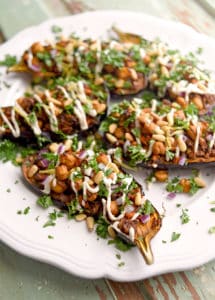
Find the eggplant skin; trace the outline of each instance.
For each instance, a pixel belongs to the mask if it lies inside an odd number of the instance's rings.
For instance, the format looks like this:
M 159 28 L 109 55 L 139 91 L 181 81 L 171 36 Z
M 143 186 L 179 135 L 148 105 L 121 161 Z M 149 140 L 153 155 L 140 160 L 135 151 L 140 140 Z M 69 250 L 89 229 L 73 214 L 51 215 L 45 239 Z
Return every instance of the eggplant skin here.
M 195 161 L 187 162 L 187 163 L 183 165 L 170 163 L 149 162 L 145 162 L 137 164 L 137 166 L 145 168 L 164 169 L 179 169 L 177 168 L 184 169 L 191 169 L 205 167 L 209 168 L 215 166 L 215 156 L 208 161 L 203 159 L 200 159 L 200 161 Z

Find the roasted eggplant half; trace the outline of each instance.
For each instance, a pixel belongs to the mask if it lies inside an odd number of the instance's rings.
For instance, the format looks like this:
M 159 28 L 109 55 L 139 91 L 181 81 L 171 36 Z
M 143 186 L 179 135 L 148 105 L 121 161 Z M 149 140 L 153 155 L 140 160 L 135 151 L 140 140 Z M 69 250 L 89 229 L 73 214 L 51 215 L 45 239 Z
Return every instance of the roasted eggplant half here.
M 147 84 L 145 66 L 141 56 L 137 50 L 133 49 L 134 44 L 124 44 L 116 41 L 102 42 L 99 40 L 84 40 L 72 38 L 67 40 L 62 40 L 52 44 L 44 45 L 38 42 L 33 44 L 29 49 L 24 52 L 20 62 L 16 65 L 8 69 L 9 72 L 27 72 L 33 75 L 34 81 L 38 82 L 52 78 L 76 76 L 87 79 L 93 80 L 96 85 L 105 84 L 113 94 L 124 95 L 135 94 L 144 89 Z
M 51 140 L 61 140 L 76 133 L 82 135 L 98 128 L 101 120 L 105 115 L 107 110 L 109 99 L 109 92 L 101 85 L 99 89 L 92 88 L 90 84 L 82 81 L 70 82 L 63 86 L 57 86 L 55 89 L 38 91 L 27 97 L 23 97 L 18 99 L 13 107 L 4 107 L 0 108 L 0 134 L 2 138 L 7 138 L 17 140 L 21 139 L 25 141 L 32 142 L 36 140 L 42 141 L 48 138 Z
M 177 102 L 172 102 L 167 100 L 159 101 L 154 99 L 147 101 L 136 98 L 132 101 L 125 101 L 114 106 L 108 117 L 101 123 L 100 130 L 104 137 L 106 142 L 112 147 L 120 147 L 123 155 L 128 164 L 134 166 L 139 165 L 158 168 L 169 167 L 192 167 L 200 165 L 205 166 L 211 166 L 215 161 L 215 113 L 212 107 L 210 113 L 203 114 L 193 102 L 187 102 L 183 107 Z
M 94 151 L 92 144 L 89 148 L 83 147 L 82 142 L 76 143 L 72 140 L 68 140 L 63 143 L 53 143 L 49 145 L 35 154 L 26 158 L 22 166 L 23 175 L 27 182 L 39 192 L 50 196 L 53 201 L 60 207 L 66 209 L 71 216 L 83 214 L 88 218 L 95 220 L 102 217 L 109 225 L 108 229 L 112 234 L 116 234 L 125 240 L 137 246 L 140 250 L 147 264 L 153 263 L 153 257 L 150 245 L 150 240 L 154 237 L 161 227 L 161 218 L 158 212 L 151 203 L 146 198 L 140 185 L 134 180 L 133 176 L 126 173 L 115 163 L 113 152 L 100 151 Z

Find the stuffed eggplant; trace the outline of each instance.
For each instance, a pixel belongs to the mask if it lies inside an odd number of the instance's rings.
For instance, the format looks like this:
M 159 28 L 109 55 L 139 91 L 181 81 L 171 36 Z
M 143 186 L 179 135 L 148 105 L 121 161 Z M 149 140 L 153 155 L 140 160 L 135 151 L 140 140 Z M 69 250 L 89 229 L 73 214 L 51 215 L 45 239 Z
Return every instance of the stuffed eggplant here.
M 187 103 L 182 107 L 179 103 L 166 100 L 158 101 L 154 99 L 147 101 L 136 98 L 132 102 L 125 101 L 114 106 L 107 119 L 103 121 L 100 129 L 109 145 L 116 147 L 121 147 L 124 157 L 128 163 L 133 166 L 140 165 L 156 167 L 190 166 L 192 167 L 196 164 L 206 165 L 215 162 L 215 127 L 214 110 L 212 106 L 209 111 L 204 114 L 197 107 L 193 102 Z
M 103 151 L 93 151 L 93 144 L 89 148 L 83 147 L 82 142 L 78 142 L 73 140 L 69 140 L 59 144 L 53 143 L 31 156 L 27 157 L 22 166 L 23 174 L 28 183 L 39 191 L 50 196 L 55 203 L 60 207 L 69 211 L 70 216 L 76 216 L 84 215 L 92 220 L 96 220 L 102 216 L 105 221 L 109 224 L 109 231 L 115 232 L 122 238 L 138 246 L 146 261 L 149 265 L 153 262 L 153 258 L 150 246 L 150 240 L 159 230 L 161 226 L 161 218 L 156 210 L 150 202 L 146 199 L 141 187 L 132 176 L 126 173 L 115 163 L 114 156 L 114 151 L 107 152 Z
M 116 41 L 102 42 L 99 40 L 82 40 L 78 38 L 73 38 L 66 40 L 62 40 L 55 43 L 44 45 L 38 42 L 33 44 L 23 55 L 19 64 L 10 68 L 9 71 L 22 72 L 27 72 L 32 74 L 35 81 L 40 81 L 60 77 L 64 78 L 74 76 L 92 80 L 97 85 L 105 84 L 112 93 L 122 95 L 135 94 L 144 89 L 147 83 L 145 74 L 144 63 L 141 56 L 138 51 L 134 52 L 132 44 L 123 44 Z
M 18 99 L 13 107 L 4 107 L 0 108 L 0 134 L 2 138 L 22 139 L 30 141 L 40 140 L 47 137 L 52 140 L 63 139 L 68 136 L 78 133 L 82 134 L 98 127 L 102 117 L 106 112 L 109 99 L 109 95 L 105 88 L 102 86 L 98 89 L 88 83 L 81 81 L 77 82 L 70 82 L 63 86 L 58 86 L 52 90 L 47 90 L 39 91 L 27 97 L 23 97 Z

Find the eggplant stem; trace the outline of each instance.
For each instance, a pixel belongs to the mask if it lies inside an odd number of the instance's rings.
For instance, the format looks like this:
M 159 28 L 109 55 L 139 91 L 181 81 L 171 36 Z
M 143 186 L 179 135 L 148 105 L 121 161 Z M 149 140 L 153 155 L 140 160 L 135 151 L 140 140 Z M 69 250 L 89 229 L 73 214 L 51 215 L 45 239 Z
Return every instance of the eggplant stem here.
M 153 264 L 154 260 L 153 255 L 150 244 L 150 241 L 148 239 L 144 238 L 138 238 L 134 240 L 136 245 L 140 251 L 145 260 L 146 264 L 150 265 Z

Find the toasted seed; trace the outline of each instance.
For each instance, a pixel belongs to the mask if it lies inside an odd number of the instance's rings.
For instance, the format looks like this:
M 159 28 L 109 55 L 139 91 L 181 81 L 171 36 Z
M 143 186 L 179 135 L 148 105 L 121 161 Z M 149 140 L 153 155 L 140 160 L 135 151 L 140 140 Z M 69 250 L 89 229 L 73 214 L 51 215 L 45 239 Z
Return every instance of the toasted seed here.
M 115 131 L 117 127 L 117 124 L 113 123 L 109 125 L 109 129 L 108 127 L 110 133 L 113 134 Z
M 130 69 L 131 78 L 134 80 L 137 80 L 138 78 L 137 72 L 133 69 Z
M 168 148 L 172 148 L 171 147 L 174 142 L 174 138 L 172 137 L 166 137 L 166 146 L 167 144 Z
M 86 219 L 87 217 L 87 215 L 82 213 L 75 216 L 75 218 L 76 221 L 82 221 Z
M 200 187 L 204 188 L 206 185 L 206 184 L 203 179 L 199 178 L 200 177 L 195 177 L 194 180 L 198 187 Z
M 153 139 L 159 141 L 164 142 L 165 140 L 165 136 L 160 134 L 153 134 L 152 137 Z
M 86 221 L 87 227 L 90 232 L 93 231 L 95 222 L 93 217 L 90 216 L 86 218 Z
M 38 170 L 38 166 L 36 165 L 32 165 L 28 171 L 28 177 L 30 178 L 34 176 Z
M 142 199 L 141 194 L 142 193 L 138 192 L 135 197 L 135 205 L 138 206 L 143 204 L 143 200 Z
M 184 141 L 182 137 L 183 136 L 178 136 L 177 140 L 179 148 L 181 152 L 185 152 L 187 149 L 186 143 Z
M 66 140 L 64 143 L 65 149 L 66 151 L 70 149 L 71 149 L 72 144 L 72 140 Z
M 164 134 L 164 131 L 158 126 L 156 126 L 154 132 L 157 134 L 162 134 L 160 135 Z
M 162 120 L 158 120 L 157 123 L 157 125 L 162 127 L 163 126 L 169 125 L 168 124 L 168 122 Z
M 167 114 L 167 117 L 168 123 L 171 127 L 174 123 L 174 116 L 171 112 Z
M 112 135 L 113 134 L 106 133 L 106 136 L 109 142 L 113 144 L 115 144 L 117 142 L 117 138 Z
M 166 133 L 170 132 L 171 127 L 169 126 L 165 126 L 167 125 L 163 126 L 162 125 L 162 130 Z
M 130 133 L 126 132 L 125 135 L 126 140 L 130 141 L 131 142 L 134 140 L 132 135 Z
M 124 86 L 124 82 L 126 82 L 122 79 L 119 79 L 115 81 L 115 86 L 118 88 L 122 88 Z
M 104 176 L 104 173 L 101 171 L 99 171 L 95 176 L 94 178 L 94 182 L 97 184 L 99 184 L 102 180 Z
M 110 224 L 108 227 L 108 233 L 110 237 L 114 239 L 116 237 L 116 233 L 112 226 Z
M 112 172 L 119 173 L 119 169 L 115 163 L 108 163 L 107 167 L 112 170 L 114 171 Z
M 152 74 L 151 74 L 150 78 L 149 78 L 151 82 L 154 82 L 158 77 L 159 76 L 155 73 L 154 73 Z M 151 67 L 151 63 L 150 62 L 149 67 Z
M 164 66 L 163 67 L 162 65 L 161 70 L 162 75 L 166 75 L 164 76 L 169 77 L 169 73 L 168 69 Z
M 51 143 L 49 146 L 49 150 L 54 153 L 55 152 L 57 152 L 59 145 L 56 143 Z

